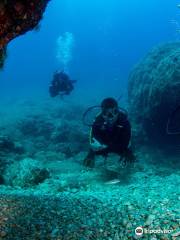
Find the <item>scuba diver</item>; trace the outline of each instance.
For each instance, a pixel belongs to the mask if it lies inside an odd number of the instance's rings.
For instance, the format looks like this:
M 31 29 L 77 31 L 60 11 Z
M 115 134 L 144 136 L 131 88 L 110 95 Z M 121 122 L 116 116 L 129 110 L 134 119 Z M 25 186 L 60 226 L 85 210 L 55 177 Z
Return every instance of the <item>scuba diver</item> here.
M 69 95 L 74 88 L 73 84 L 77 81 L 75 80 L 71 80 L 67 74 L 63 71 L 56 71 L 54 74 L 53 79 L 49 88 L 49 92 L 51 97 L 55 97 L 60 94 L 61 96 L 68 95 Z
M 87 167 L 93 168 L 95 164 L 95 155 L 102 155 L 107 158 L 108 153 L 117 153 L 120 157 L 120 161 L 124 161 L 125 166 L 127 162 L 134 162 L 135 157 L 132 151 L 128 146 L 131 138 L 131 126 L 127 118 L 127 115 L 119 109 L 117 101 L 113 98 L 105 98 L 101 104 L 101 112 L 96 117 L 93 123 L 90 133 L 90 149 L 88 154 L 84 160 L 83 165 Z

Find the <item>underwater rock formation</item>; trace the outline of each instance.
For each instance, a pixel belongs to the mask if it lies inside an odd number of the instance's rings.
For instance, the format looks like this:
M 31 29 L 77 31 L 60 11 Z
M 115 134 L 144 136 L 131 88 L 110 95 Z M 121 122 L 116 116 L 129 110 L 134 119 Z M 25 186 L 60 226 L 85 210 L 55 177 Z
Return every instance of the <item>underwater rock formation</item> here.
M 6 47 L 5 47 L 1 49 L 0 50 L 0 68 L 2 68 L 4 64 L 4 61 L 7 55 L 6 52 Z
M 48 170 L 46 169 L 36 160 L 28 158 L 25 158 L 19 162 L 15 162 L 8 167 L 4 176 L 5 182 L 7 184 L 12 186 L 27 187 L 33 186 L 43 182 L 45 179 L 49 178 L 50 174 Z
M 13 141 L 7 136 L 0 136 L 0 151 L 3 151 L 8 152 L 6 151 L 10 152 L 15 150 L 15 145 Z
M 19 143 L 14 142 L 14 141 L 7 136 L 1 135 L 0 136 L 0 153 L 9 153 L 22 154 L 24 153 L 24 149 L 22 145 Z
M 35 148 L 33 152 L 42 151 L 45 149 L 54 152 L 59 152 L 64 153 L 66 157 L 70 157 L 84 150 L 88 150 L 88 136 L 83 127 L 80 120 L 78 121 L 72 118 L 68 120 L 70 113 L 66 113 L 64 109 L 64 116 L 60 118 L 56 116 L 49 118 L 43 114 L 36 114 L 33 116 L 29 116 L 23 119 L 17 124 L 17 128 L 21 135 L 21 139 L 23 143 L 23 138 L 27 144 L 27 140 L 29 140 L 29 144 L 35 142 L 34 147 Z M 32 153 L 32 145 L 26 148 L 30 148 L 30 152 Z M 75 116 L 75 111 L 74 114 Z
M 54 127 L 52 123 L 47 121 L 45 120 L 47 119 L 43 119 L 43 116 L 39 116 L 35 115 L 36 116 L 29 117 L 28 119 L 24 119 L 19 125 L 20 125 L 19 127 L 24 136 L 35 137 L 42 136 L 46 139 L 49 139 L 53 130 Z
M 13 39 L 20 35 L 21 35 L 37 26 L 42 17 L 42 16 L 47 4 L 50 0 L 16 0 L 1 0 L 0 5 L 0 67 L 4 66 L 3 65 L 5 54 L 5 50 L 8 43 Z
M 144 140 L 145 138 L 157 144 L 173 143 L 177 140 L 177 136 L 173 135 L 168 135 L 166 130 L 169 117 L 171 114 L 177 107 L 180 103 L 180 42 L 170 43 L 155 48 L 151 51 L 147 55 L 140 63 L 136 65 L 130 74 L 129 79 L 128 91 L 129 109 L 130 116 L 136 130 L 136 136 L 138 136 Z

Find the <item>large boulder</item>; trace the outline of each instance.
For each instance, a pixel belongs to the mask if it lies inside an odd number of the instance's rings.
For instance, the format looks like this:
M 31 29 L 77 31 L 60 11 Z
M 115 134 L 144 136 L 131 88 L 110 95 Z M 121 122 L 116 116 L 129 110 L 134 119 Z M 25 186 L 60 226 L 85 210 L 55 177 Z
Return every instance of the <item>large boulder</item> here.
M 128 91 L 129 109 L 131 119 L 138 138 L 149 140 L 154 143 L 161 145 L 169 144 L 173 144 L 178 141 L 179 143 L 179 136 L 175 135 L 167 135 L 167 122 L 173 111 L 177 108 L 180 103 L 180 42 L 176 42 L 174 43 L 170 43 L 156 47 L 145 56 L 134 68 L 130 74 L 129 79 Z
M 10 185 L 14 187 L 21 187 L 23 188 L 32 187 L 41 183 L 48 178 L 49 178 L 50 174 L 48 170 L 42 166 L 42 164 L 36 160 L 30 158 L 26 158 L 18 162 L 15 162 L 9 166 L 6 170 L 4 177 L 5 184 Z

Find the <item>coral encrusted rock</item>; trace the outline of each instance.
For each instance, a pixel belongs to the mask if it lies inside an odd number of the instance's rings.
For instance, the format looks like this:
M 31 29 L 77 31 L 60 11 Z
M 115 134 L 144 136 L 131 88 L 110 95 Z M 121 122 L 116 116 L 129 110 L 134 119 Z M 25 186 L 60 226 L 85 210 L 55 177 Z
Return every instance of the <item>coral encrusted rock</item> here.
M 13 39 L 20 35 L 21 35 L 37 26 L 42 17 L 43 13 L 45 10 L 47 3 L 51 0 L 1 0 L 0 3 L 0 67 L 4 66 L 3 65 L 5 54 L 6 45 Z

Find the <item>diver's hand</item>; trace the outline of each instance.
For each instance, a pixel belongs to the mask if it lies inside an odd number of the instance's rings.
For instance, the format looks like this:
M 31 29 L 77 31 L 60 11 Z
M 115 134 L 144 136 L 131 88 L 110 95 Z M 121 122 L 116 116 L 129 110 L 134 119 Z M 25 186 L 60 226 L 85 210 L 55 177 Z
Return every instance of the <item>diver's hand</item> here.
M 102 144 L 94 138 L 92 140 L 91 146 L 90 144 L 92 150 L 95 151 L 99 151 L 104 149 L 108 147 L 107 146 L 103 144 Z

